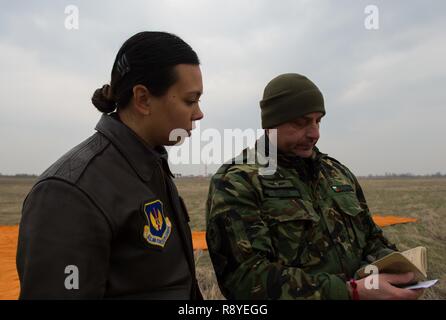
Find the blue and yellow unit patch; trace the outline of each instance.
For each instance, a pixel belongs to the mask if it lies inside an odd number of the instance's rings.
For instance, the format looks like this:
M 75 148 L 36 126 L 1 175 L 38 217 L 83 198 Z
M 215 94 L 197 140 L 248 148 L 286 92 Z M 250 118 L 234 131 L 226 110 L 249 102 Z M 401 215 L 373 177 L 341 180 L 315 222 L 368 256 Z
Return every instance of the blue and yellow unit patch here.
M 160 247 L 164 247 L 171 233 L 172 226 L 170 221 L 168 217 L 165 217 L 163 210 L 163 205 L 160 200 L 156 200 L 144 204 L 143 209 L 148 224 L 144 226 L 144 239 L 150 244 Z

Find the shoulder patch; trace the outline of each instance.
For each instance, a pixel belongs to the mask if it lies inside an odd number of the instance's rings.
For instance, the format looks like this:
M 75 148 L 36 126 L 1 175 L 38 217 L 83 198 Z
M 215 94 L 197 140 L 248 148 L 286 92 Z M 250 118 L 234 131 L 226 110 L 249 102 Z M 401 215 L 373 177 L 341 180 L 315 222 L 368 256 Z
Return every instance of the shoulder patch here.
M 143 207 L 143 211 L 147 221 L 147 225 L 144 226 L 144 231 L 143 235 L 145 240 L 150 244 L 163 248 L 170 236 L 172 228 L 169 218 L 164 215 L 163 208 L 163 204 L 160 200 L 153 201 L 144 203 Z

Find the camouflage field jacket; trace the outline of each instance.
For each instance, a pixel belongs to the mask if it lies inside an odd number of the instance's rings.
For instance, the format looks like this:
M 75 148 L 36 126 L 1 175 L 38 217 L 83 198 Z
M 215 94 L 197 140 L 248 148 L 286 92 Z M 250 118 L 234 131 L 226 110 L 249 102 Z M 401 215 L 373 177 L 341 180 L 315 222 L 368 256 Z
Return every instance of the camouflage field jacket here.
M 356 178 L 344 165 L 322 153 L 315 146 L 313 158 L 305 159 L 278 154 L 278 168 L 273 175 L 259 175 L 259 164 L 224 164 L 212 178 L 206 208 L 207 233 L 206 237 L 209 251 L 221 291 L 229 299 L 349 299 L 346 283 L 360 267 L 397 249 L 385 239 L 380 228 L 373 222 L 362 190 Z M 254 149 L 244 149 L 245 158 Z

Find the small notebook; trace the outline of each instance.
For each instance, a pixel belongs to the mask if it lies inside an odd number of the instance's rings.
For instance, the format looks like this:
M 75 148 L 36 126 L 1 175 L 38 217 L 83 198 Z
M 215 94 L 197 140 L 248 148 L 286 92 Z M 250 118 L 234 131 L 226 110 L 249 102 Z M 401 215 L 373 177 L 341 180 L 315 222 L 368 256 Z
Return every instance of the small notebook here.
M 421 246 L 402 252 L 394 252 L 370 264 L 377 266 L 380 273 L 403 273 L 412 272 L 415 274 L 415 278 L 414 283 L 426 280 L 427 276 L 427 257 L 426 248 Z M 365 277 L 369 275 L 365 273 L 365 266 L 358 271 L 359 278 Z

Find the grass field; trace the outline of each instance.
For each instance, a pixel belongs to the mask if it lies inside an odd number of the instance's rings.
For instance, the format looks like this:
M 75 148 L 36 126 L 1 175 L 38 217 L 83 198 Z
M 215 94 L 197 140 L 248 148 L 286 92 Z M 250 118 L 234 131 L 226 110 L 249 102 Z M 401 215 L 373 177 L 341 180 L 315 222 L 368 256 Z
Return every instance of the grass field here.
M 427 247 L 429 260 L 429 279 L 440 279 L 440 283 L 425 292 L 424 299 L 446 299 L 446 178 L 420 179 L 414 178 L 412 179 L 361 179 L 360 182 L 363 187 L 371 212 L 386 215 L 392 215 L 413 217 L 419 220 L 415 223 L 391 226 L 384 228 L 385 235 L 402 250 L 421 245 Z M 0 225 L 13 225 L 19 222 L 22 202 L 33 183 L 34 179 L 0 177 Z M 205 230 L 204 212 L 209 180 L 204 178 L 182 178 L 176 180 L 179 191 L 184 198 L 191 217 L 191 229 L 196 230 Z M 195 253 L 197 272 L 200 286 L 206 299 L 217 299 L 222 297 L 218 287 L 207 251 L 200 251 Z

